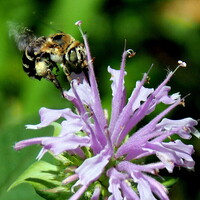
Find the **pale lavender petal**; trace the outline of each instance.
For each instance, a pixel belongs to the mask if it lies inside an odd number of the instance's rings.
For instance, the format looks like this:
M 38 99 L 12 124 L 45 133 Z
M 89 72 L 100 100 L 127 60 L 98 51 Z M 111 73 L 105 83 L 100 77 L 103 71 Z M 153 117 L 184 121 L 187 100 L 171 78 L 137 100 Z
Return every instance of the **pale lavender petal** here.
M 155 98 L 153 94 L 155 93 L 156 95 L 156 92 L 154 92 L 138 109 L 132 116 L 126 124 L 126 125 L 121 132 L 119 138 L 118 136 L 117 146 L 120 145 L 121 142 L 124 138 L 135 125 L 140 121 L 147 115 L 152 112 L 155 108 L 155 107 L 160 101 L 159 99 L 155 100 L 154 98 Z M 176 102 L 174 101 L 177 97 L 178 100 L 176 101 L 179 102 L 179 95 L 174 95 L 171 100 L 170 103 L 172 102 Z M 172 105 L 171 109 L 175 108 Z M 162 118 L 161 116 L 160 120 Z M 172 94 L 171 96 L 173 96 Z
M 122 161 L 117 165 L 117 169 L 121 171 L 126 171 L 131 174 L 134 171 L 140 171 L 149 173 L 154 174 L 155 174 L 161 169 L 165 168 L 164 164 L 161 162 L 154 163 L 148 164 L 139 165 L 132 163 L 128 161 Z
M 81 148 L 81 144 L 80 147 L 76 148 L 77 149 L 68 150 L 67 152 L 71 155 L 76 155 L 83 159 L 87 158 L 86 157 L 82 149 Z
M 132 199 L 136 200 L 140 200 L 139 196 L 138 196 L 131 186 L 129 186 L 127 182 L 123 181 L 121 183 L 121 189 L 125 197 L 124 199 L 129 200 L 134 200 Z
M 120 83 L 121 85 L 121 89 L 123 92 L 125 88 L 124 87 L 124 79 L 120 77 L 121 73 L 122 73 L 121 70 L 119 70 L 113 69 L 109 66 L 107 70 L 108 70 L 108 71 L 111 75 L 110 81 L 111 79 L 112 83 L 111 86 L 112 92 L 112 96 L 115 96 L 118 88 Z M 125 76 L 126 74 L 125 70 L 124 72 L 123 72 Z M 122 80 L 119 79 L 121 78 Z
M 68 91 L 63 91 L 63 94 L 66 99 L 73 103 L 75 107 L 76 107 L 78 111 L 80 111 L 79 104 L 79 103 L 76 98 L 70 95 L 68 95 Z
M 171 89 L 171 87 L 167 86 L 163 86 L 165 87 L 161 88 L 161 90 L 156 94 L 155 99 L 158 101 L 156 102 L 157 104 L 161 102 L 165 104 L 171 104 L 175 102 L 175 100 L 176 100 L 181 96 L 177 93 L 176 93 L 170 96 L 168 94 Z
M 102 150 L 106 145 L 108 143 L 105 132 L 106 130 L 105 128 L 102 130 L 99 123 L 98 122 L 98 116 L 93 115 L 92 117 L 93 117 L 94 122 L 94 126 L 93 131 L 94 129 L 94 134 L 99 143 L 100 145 L 101 143 L 101 149 L 99 150 Z M 91 126 L 92 128 L 92 125 Z
M 133 112 L 138 109 L 141 105 L 141 103 L 146 101 L 150 94 L 152 94 L 154 90 L 153 88 L 146 88 L 142 86 L 142 87 L 141 86 L 141 82 L 139 81 L 136 82 L 136 87 L 133 91 L 129 99 L 130 102 L 132 100 L 132 96 L 134 96 L 136 91 L 138 90 L 136 89 L 140 87 L 141 87 L 140 89 L 140 92 L 137 94 L 135 100 L 134 98 L 134 102 L 130 103 L 132 104 L 132 112 Z
M 157 126 L 158 127 L 161 129 L 172 132 L 173 133 L 177 134 L 181 137 L 185 139 L 190 139 L 191 137 L 190 133 L 193 133 L 197 130 L 193 127 L 197 125 L 197 121 L 191 118 L 186 118 L 178 120 L 173 120 L 164 118 Z
M 177 93 L 174 94 L 170 96 L 169 97 L 168 93 L 170 89 L 170 87 L 166 86 L 167 82 L 169 81 L 172 76 L 174 72 L 170 72 L 167 76 L 166 78 L 155 90 L 145 103 L 146 103 L 146 112 L 144 113 L 148 114 L 154 111 L 157 104 L 159 104 L 161 102 L 169 104 L 175 103 L 176 101 L 180 99 L 180 95 Z
M 73 103 L 78 110 L 79 110 L 79 103 L 81 103 L 77 101 L 79 100 L 77 100 L 72 88 L 72 86 L 68 91 L 64 91 L 63 94 L 65 98 Z M 77 74 L 72 72 L 71 75 L 70 75 L 73 81 L 76 80 L 80 82 L 81 83 L 84 81 L 82 80 L 86 78 L 85 77 L 84 73 Z M 72 83 L 74 82 L 71 82 L 71 86 L 73 85 Z
M 17 150 L 19 150 L 28 146 L 36 144 L 41 144 L 43 138 L 47 138 L 48 138 L 50 137 L 45 137 L 41 138 L 43 137 L 36 137 L 38 138 L 33 138 L 25 140 L 23 140 L 19 142 L 18 142 L 14 145 L 14 149 Z
M 105 128 L 100 126 L 100 121 L 96 119 L 95 113 L 93 113 L 93 105 L 87 105 L 89 106 L 88 109 L 90 109 L 92 113 L 93 114 L 87 113 L 87 112 L 86 108 L 84 104 L 81 100 L 81 95 L 80 97 L 76 90 L 73 83 L 77 80 L 73 80 L 71 83 L 72 88 L 71 88 L 76 99 L 76 100 L 80 114 L 80 117 L 83 123 L 84 127 L 87 127 L 84 129 L 83 130 L 87 132 L 88 136 L 89 134 L 91 138 L 91 148 L 92 148 L 95 155 L 99 153 L 103 148 L 105 146 L 102 146 L 101 141 L 98 141 L 98 140 L 100 136 L 101 139 L 104 134 L 103 131 Z M 95 124 L 93 125 L 90 121 L 89 115 L 92 115 L 94 119 Z M 94 129 L 95 128 L 97 128 L 95 127 L 99 127 L 98 131 L 96 133 Z M 97 134 L 99 134 L 99 136 L 98 138 L 96 135 Z M 91 121 L 93 121 L 92 118 Z
M 78 148 L 79 147 L 86 146 L 90 146 L 90 140 L 89 138 L 85 136 L 86 137 L 81 137 L 74 134 L 68 134 L 62 137 L 51 137 L 43 139 L 41 144 L 47 149 L 51 151 L 56 155 L 57 155 L 65 151 L 73 150 Z
M 99 153 L 101 154 L 96 154 L 98 155 L 92 157 L 85 160 L 79 168 L 77 168 L 75 172 L 77 173 L 79 177 L 79 181 L 77 181 L 75 185 L 88 185 L 92 182 L 99 178 L 99 176 L 103 173 L 104 169 L 104 168 L 108 163 L 111 156 L 111 152 L 108 151 L 108 148 L 106 148 Z
M 138 185 L 137 188 L 139 192 L 140 196 L 140 199 L 143 200 L 156 200 L 156 199 L 153 194 L 148 182 L 142 178 L 141 177 L 138 181 Z
M 162 199 L 163 199 L 167 200 L 168 198 L 166 193 L 167 191 L 165 187 L 154 179 L 148 176 L 143 173 L 141 173 L 142 171 L 149 172 L 153 174 L 158 172 L 157 170 L 164 168 L 164 165 L 161 163 L 155 163 L 144 165 L 136 165 L 132 163 L 128 162 L 121 162 L 123 163 L 119 163 L 117 168 L 122 171 L 126 172 L 133 178 L 134 182 L 138 183 L 138 190 L 140 195 L 140 199 L 155 199 L 155 198 L 153 194 L 154 193 Z
M 153 193 L 157 195 L 160 199 L 165 200 L 169 200 L 168 196 L 167 195 L 167 190 L 164 186 L 154 179 L 149 176 L 142 174 L 141 174 L 136 178 L 138 178 L 137 183 L 138 181 L 138 188 L 137 186 L 140 196 L 140 198 L 144 200 L 156 200 L 156 199 L 153 194 Z
M 134 154 L 134 146 L 136 146 L 135 148 L 139 150 L 140 151 L 142 150 L 142 146 L 147 143 L 148 140 L 155 138 L 156 135 L 155 134 L 151 134 L 155 131 L 157 123 L 169 112 L 178 105 L 179 105 L 180 101 L 177 101 L 177 102 L 171 105 L 158 115 L 148 124 L 139 130 L 128 139 L 127 142 L 126 142 L 119 147 L 116 153 L 117 158 L 126 154 L 127 155 L 126 158 L 128 159 L 132 159 Z M 160 135 L 160 133 L 159 132 L 155 132 L 156 134 Z M 168 135 L 164 136 L 167 137 L 168 137 Z
M 79 118 L 73 118 L 75 119 L 67 120 L 66 120 L 61 123 L 62 129 L 60 135 L 61 136 L 65 136 L 63 135 L 69 134 L 76 133 L 82 130 L 84 130 L 84 125 L 83 121 Z
M 107 199 L 109 200 L 113 200 L 117 199 L 119 200 L 123 200 L 122 194 L 120 188 L 121 181 L 125 179 L 125 175 L 124 175 L 116 170 L 115 168 L 110 168 L 107 172 L 108 177 L 109 175 L 109 185 L 108 190 L 112 195 Z
M 25 147 L 35 144 L 39 144 L 43 146 L 44 146 L 45 150 L 50 150 L 56 155 L 68 150 L 73 150 L 79 147 L 84 146 L 90 146 L 90 139 L 87 137 L 80 137 L 73 134 L 69 134 L 63 137 L 41 137 L 24 140 L 19 142 L 15 144 L 14 148 L 17 150 L 19 150 Z
M 91 198 L 91 200 L 99 200 L 101 190 L 99 186 L 96 186 L 94 190 L 93 194 Z
M 125 69 L 125 65 L 126 59 L 128 52 L 129 51 L 124 51 L 122 56 L 122 60 L 121 64 L 120 69 L 118 72 L 113 70 L 110 71 L 114 73 L 112 74 L 113 78 L 113 82 L 112 86 L 113 90 L 112 107 L 111 118 L 109 127 L 110 131 L 110 133 L 112 133 L 115 125 L 116 121 L 118 118 L 123 108 L 125 101 L 125 96 L 124 79 L 125 73 L 126 75 Z M 115 92 L 114 89 L 114 85 L 115 87 Z
M 155 199 L 153 193 L 157 195 L 163 199 L 168 200 L 167 194 L 166 193 L 167 191 L 165 187 L 154 179 L 148 176 L 144 173 L 142 172 L 147 172 L 152 174 L 156 174 L 157 173 L 159 169 L 163 169 L 165 167 L 162 162 L 143 165 L 137 165 L 130 162 L 125 161 L 121 161 L 117 166 L 117 169 L 124 172 L 125 174 L 125 172 L 130 175 L 133 179 L 135 183 L 138 183 L 138 188 L 137 186 L 140 195 L 140 199 L 145 199 L 143 200 L 150 199 Z
M 137 87 L 134 92 L 134 93 L 129 100 L 128 104 L 124 107 L 118 118 L 114 117 L 116 118 L 116 121 L 113 122 L 114 125 L 112 126 L 111 124 L 109 127 L 109 131 L 110 131 L 112 135 L 111 136 L 112 143 L 114 144 L 118 138 L 119 136 L 120 138 L 120 133 L 124 131 L 123 130 L 129 121 L 131 117 L 133 114 L 132 107 L 135 100 L 139 94 L 144 83 L 145 83 L 147 76 L 147 74 L 144 74 L 143 78 L 139 85 L 137 85 Z M 127 135 L 127 132 L 126 133 Z
M 74 87 L 74 82 L 78 81 L 77 80 L 73 80 L 73 82 L 71 82 L 72 90 L 76 99 L 76 100 L 79 110 L 82 122 L 83 122 L 84 129 L 82 130 L 84 131 L 89 134 L 90 134 L 91 140 L 91 148 L 92 148 L 95 155 L 99 153 L 104 147 L 106 143 L 105 139 L 104 131 L 105 127 L 101 127 L 100 121 L 95 119 L 99 118 L 99 115 L 96 116 L 96 115 L 93 110 L 94 109 L 95 109 L 96 102 L 91 102 L 91 105 L 87 105 L 85 106 L 83 101 L 82 100 L 82 96 L 81 96 L 77 93 L 77 89 L 78 88 Z M 91 113 L 88 113 L 87 110 L 90 110 Z M 94 124 L 93 124 L 89 121 L 94 121 Z M 90 95 L 91 94 L 87 94 L 88 98 Z M 79 86 L 82 83 L 78 83 Z M 100 140 L 98 139 L 103 139 L 104 137 L 104 140 Z M 91 117 L 88 116 L 91 115 Z M 95 130 L 98 129 L 98 131 Z M 85 108 L 87 107 L 89 108 Z M 98 133 L 98 137 L 97 135 Z
M 67 184 L 74 181 L 78 179 L 78 175 L 76 174 L 72 174 L 74 175 L 71 175 L 64 179 L 62 182 L 63 185 Z
M 91 88 L 91 92 L 90 97 L 91 95 L 94 100 L 93 111 L 96 116 L 98 116 L 99 122 L 101 129 L 105 129 L 103 128 L 107 127 L 107 123 L 104 115 L 103 108 L 102 108 L 100 96 L 97 83 L 96 80 L 94 71 L 93 60 L 91 56 L 90 51 L 89 45 L 88 43 L 86 34 L 81 35 L 83 36 L 85 46 L 86 50 L 87 59 L 88 65 L 88 70 L 89 80 Z
M 75 194 L 68 199 L 70 200 L 78 200 L 86 190 L 88 187 L 89 186 L 84 185 L 82 186 L 81 186 Z
M 144 76 L 142 81 L 139 85 L 139 91 L 136 87 L 135 91 L 137 91 L 137 93 L 133 91 L 135 94 L 131 95 L 133 96 L 124 109 L 119 117 L 117 123 L 116 121 L 114 132 L 113 130 L 112 140 L 114 140 L 118 137 L 119 141 L 116 142 L 116 146 L 120 146 L 120 143 L 133 127 L 135 125 L 141 120 L 148 114 L 155 110 L 156 105 L 161 102 L 161 101 L 170 103 L 178 101 L 180 96 L 178 94 L 170 96 L 168 95 L 169 87 L 165 86 L 173 74 L 173 72 L 170 72 L 166 78 L 146 100 L 138 109 L 135 113 L 130 113 L 130 109 L 128 105 L 134 105 L 136 97 L 137 97 L 139 93 L 138 93 L 143 85 L 145 80 L 146 80 L 147 74 L 146 77 Z M 140 101 L 138 102 L 137 100 L 136 108 L 139 107 L 137 106 Z M 120 136 L 119 133 L 119 129 L 120 131 Z
M 83 104 L 88 105 L 92 105 L 94 100 L 93 97 L 92 95 L 91 97 L 91 88 L 88 83 L 84 78 L 80 77 L 76 78 L 78 79 L 73 79 L 73 86 L 76 91 L 76 94 L 77 92 L 78 96 L 81 96 L 81 100 Z M 68 98 L 75 99 L 76 99 L 76 95 L 74 94 L 74 90 L 71 88 L 70 90 L 66 92 Z
M 194 162 L 191 156 L 194 150 L 192 145 L 187 145 L 183 144 L 180 140 L 175 140 L 177 141 L 166 143 L 150 143 L 152 142 L 147 143 L 143 149 L 155 154 L 163 163 L 168 171 L 171 172 L 172 172 L 175 165 L 180 166 L 187 167 L 185 168 L 192 169 L 194 166 Z
M 134 199 L 135 200 L 139 200 L 139 198 L 138 196 L 131 187 L 132 186 L 128 185 L 127 180 L 128 176 L 118 171 L 114 168 L 110 168 L 107 172 L 107 176 L 109 177 L 109 187 L 108 189 L 111 194 L 112 194 L 109 198 L 109 200 L 124 199 L 130 200 Z
M 48 126 L 49 125 L 53 122 L 62 117 L 66 118 L 66 120 L 69 116 L 70 117 L 74 115 L 72 111 L 69 108 L 58 110 L 49 109 L 45 108 L 41 108 L 39 112 L 41 119 L 41 123 L 36 125 L 26 125 L 27 129 L 37 129 Z
M 177 155 L 179 159 L 177 160 L 176 160 L 175 164 L 179 166 L 186 167 L 189 169 L 193 169 L 195 163 L 191 155 L 194 153 L 194 149 L 193 145 L 188 145 L 184 144 L 181 140 L 175 140 L 177 141 L 166 143 L 161 143 L 164 147 L 170 150 Z
M 153 178 L 149 176 L 145 175 L 144 176 L 144 177 L 147 181 L 148 182 L 153 193 L 157 195 L 161 200 L 169 200 L 169 197 L 167 195 L 168 192 L 166 188 L 160 183 Z

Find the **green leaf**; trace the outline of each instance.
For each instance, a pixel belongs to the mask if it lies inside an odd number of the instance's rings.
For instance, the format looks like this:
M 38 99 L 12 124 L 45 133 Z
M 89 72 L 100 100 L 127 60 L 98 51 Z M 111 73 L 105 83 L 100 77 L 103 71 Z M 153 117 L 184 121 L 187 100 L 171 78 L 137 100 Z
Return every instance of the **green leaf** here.
M 15 182 L 9 187 L 8 191 L 22 183 L 27 183 L 31 184 L 39 195 L 46 199 L 51 200 L 59 200 L 66 199 L 72 195 L 69 188 L 62 186 L 61 181 L 63 180 L 59 176 L 60 171 L 58 167 L 44 161 L 38 161 L 33 164 L 26 170 L 25 170 L 23 174 L 22 173 Z

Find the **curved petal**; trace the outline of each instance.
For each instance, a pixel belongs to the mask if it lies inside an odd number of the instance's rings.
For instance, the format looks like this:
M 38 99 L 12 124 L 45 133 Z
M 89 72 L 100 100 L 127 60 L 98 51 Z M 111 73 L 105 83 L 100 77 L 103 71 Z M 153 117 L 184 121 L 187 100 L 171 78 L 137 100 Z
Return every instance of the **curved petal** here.
M 89 138 L 85 136 L 86 137 L 81 137 L 74 134 L 68 134 L 62 137 L 51 137 L 43 139 L 41 143 L 45 148 L 51 151 L 56 155 L 58 155 L 63 152 L 65 151 L 74 150 L 78 148 L 79 147 L 86 146 L 90 146 L 90 140 Z
M 177 166 L 181 166 L 191 169 L 193 168 L 195 163 L 191 156 L 191 155 L 194 151 L 193 146 L 191 145 L 186 145 L 179 140 L 177 140 L 175 141 L 166 143 L 162 142 L 162 143 L 157 142 L 153 143 L 150 142 L 146 144 L 143 148 L 143 149 L 155 154 L 163 163 L 168 171 L 171 172 L 172 172 L 175 165 Z
M 39 112 L 41 119 L 41 123 L 40 123 L 36 125 L 26 125 L 26 128 L 29 129 L 39 129 L 43 127 L 45 127 L 49 125 L 53 122 L 62 117 L 66 118 L 66 120 L 69 116 L 71 118 L 75 115 L 69 108 L 57 110 L 53 109 L 49 109 L 42 107 L 44 108 L 41 108 Z
M 92 182 L 96 180 L 103 172 L 105 167 L 108 163 L 111 156 L 109 151 L 106 148 L 100 152 L 101 153 L 96 155 L 96 156 L 86 159 L 79 168 L 77 168 L 75 172 L 77 173 L 79 177 L 79 181 L 76 182 L 75 186 L 80 185 L 88 185 Z

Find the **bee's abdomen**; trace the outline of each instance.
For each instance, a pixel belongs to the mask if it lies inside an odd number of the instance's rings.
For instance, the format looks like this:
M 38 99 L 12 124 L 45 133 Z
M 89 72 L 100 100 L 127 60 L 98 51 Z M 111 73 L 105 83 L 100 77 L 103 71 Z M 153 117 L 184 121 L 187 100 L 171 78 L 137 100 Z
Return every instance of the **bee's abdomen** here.
M 23 69 L 28 76 L 34 78 L 38 79 L 39 80 L 43 77 L 36 75 L 35 63 L 35 59 L 32 60 L 28 59 L 28 58 L 24 52 L 24 54 L 22 59 L 23 63 Z

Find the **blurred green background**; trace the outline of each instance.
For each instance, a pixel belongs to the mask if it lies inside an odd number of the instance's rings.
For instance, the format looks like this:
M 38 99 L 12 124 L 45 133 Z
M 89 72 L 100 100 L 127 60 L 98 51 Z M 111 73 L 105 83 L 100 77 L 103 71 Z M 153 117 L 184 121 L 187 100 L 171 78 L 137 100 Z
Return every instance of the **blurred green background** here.
M 147 71 L 152 64 L 155 64 L 150 74 L 150 87 L 154 87 L 164 79 L 168 69 L 174 70 L 179 59 L 187 62 L 187 68 L 178 70 L 173 78 L 169 83 L 172 88 L 172 92 L 179 92 L 183 95 L 191 94 L 186 100 L 186 106 L 177 108 L 167 116 L 176 119 L 190 116 L 198 120 L 200 111 L 200 38 L 200 0 L 94 0 L 11 0 L 7 1 L 1 1 L 0 8 L 0 109 L 0 163 L 0 200 L 7 200 L 37 200 L 41 199 L 28 184 L 21 185 L 6 193 L 8 186 L 34 161 L 39 150 L 37 146 L 27 148 L 16 153 L 12 148 L 15 142 L 26 138 L 51 134 L 51 129 L 35 131 L 25 130 L 25 124 L 35 124 L 39 122 L 38 111 L 40 107 L 57 108 L 71 107 L 71 104 L 62 98 L 59 92 L 51 83 L 44 80 L 40 81 L 29 79 L 22 69 L 21 53 L 17 49 L 15 44 L 8 36 L 7 21 L 22 23 L 33 30 L 37 36 L 48 35 L 58 30 L 72 34 L 76 39 L 81 40 L 80 34 L 74 23 L 79 20 L 83 21 L 82 28 L 87 32 L 92 54 L 95 58 L 95 69 L 104 107 L 110 110 L 110 100 L 111 94 L 109 76 L 107 69 L 108 64 L 115 69 L 119 68 L 122 53 L 126 39 L 128 48 L 132 48 L 137 53 L 135 57 L 127 61 L 126 69 L 128 73 L 126 80 L 127 93 L 130 94 L 136 80 L 140 79 L 143 73 Z M 193 157 L 196 161 L 195 171 L 190 171 L 183 169 L 175 169 L 174 176 L 181 177 L 179 181 L 170 191 L 170 199 L 177 200 L 200 199 L 200 188 L 199 184 L 200 176 L 200 147 L 198 139 L 194 138 L 190 141 L 195 147 L 195 153 Z M 65 77 L 60 76 L 60 80 L 66 89 L 69 87 Z M 158 113 L 160 109 L 152 115 L 148 116 L 146 122 Z

